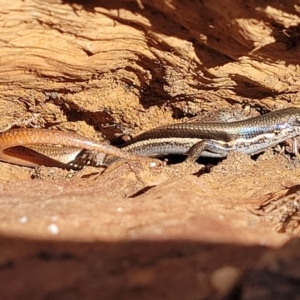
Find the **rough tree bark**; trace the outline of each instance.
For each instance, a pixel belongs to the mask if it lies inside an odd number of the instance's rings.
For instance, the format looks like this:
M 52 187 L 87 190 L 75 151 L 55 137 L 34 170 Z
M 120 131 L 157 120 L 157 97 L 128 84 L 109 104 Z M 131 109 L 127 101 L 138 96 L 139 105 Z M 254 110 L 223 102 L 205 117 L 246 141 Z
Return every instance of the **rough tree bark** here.
M 289 158 L 271 151 L 254 160 L 243 155 L 233 154 L 213 168 L 210 173 L 199 176 L 191 175 L 198 172 L 200 165 L 191 170 L 182 170 L 180 166 L 170 166 L 162 170 L 151 170 L 137 162 L 119 162 L 106 170 L 89 168 L 76 173 L 52 168 L 29 169 L 0 163 L 1 201 L 1 236 L 0 271 L 1 299 L 46 299 L 166 299 L 209 299 L 235 295 L 236 299 L 261 299 L 263 293 L 252 294 L 257 286 L 263 291 L 272 283 L 263 257 L 271 253 L 270 266 L 282 255 L 264 247 L 280 246 L 290 238 L 290 234 L 270 231 L 271 227 L 280 223 L 288 208 L 285 203 L 273 207 L 265 220 L 249 212 L 262 202 L 297 194 L 300 172 Z M 74 131 L 87 136 L 116 142 L 116 135 L 125 132 L 133 135 L 159 125 L 187 120 L 191 117 L 201 115 L 207 117 L 219 110 L 245 111 L 251 114 L 299 105 L 299 76 L 300 8 L 298 1 L 227 0 L 223 1 L 133 0 L 118 1 L 0 0 L 0 63 L 0 131 L 22 126 Z M 298 256 L 293 243 L 283 249 L 286 265 Z M 263 254 L 257 269 L 237 281 L 246 270 L 252 269 Z M 253 280 L 261 273 L 269 284 Z M 284 271 L 280 276 L 289 277 Z M 290 290 L 296 293 L 294 284 Z

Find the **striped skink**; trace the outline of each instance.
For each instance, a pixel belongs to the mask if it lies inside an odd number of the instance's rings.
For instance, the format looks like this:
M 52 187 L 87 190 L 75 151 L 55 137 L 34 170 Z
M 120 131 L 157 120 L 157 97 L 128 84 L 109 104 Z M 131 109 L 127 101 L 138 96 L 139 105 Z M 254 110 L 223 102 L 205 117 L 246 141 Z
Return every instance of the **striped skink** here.
M 187 155 L 186 162 L 194 162 L 199 156 L 225 158 L 229 152 L 234 151 L 245 153 L 251 155 L 259 153 L 286 140 L 300 135 L 300 108 L 291 107 L 240 121 L 209 123 L 180 123 L 161 126 L 140 134 L 125 144 L 119 149 L 110 145 L 100 143 L 79 135 L 62 131 L 42 129 L 14 129 L 0 134 L 0 160 L 22 165 L 34 167 L 42 164 L 54 166 L 75 168 L 80 167 L 80 162 L 84 165 L 106 166 L 119 159 L 141 159 L 141 157 L 158 157 L 170 154 L 180 154 Z M 294 142 L 294 153 L 298 154 L 296 146 Z M 79 163 L 73 162 L 79 159 Z M 29 150 L 23 147 L 28 146 Z M 50 158 L 50 162 L 45 160 Z

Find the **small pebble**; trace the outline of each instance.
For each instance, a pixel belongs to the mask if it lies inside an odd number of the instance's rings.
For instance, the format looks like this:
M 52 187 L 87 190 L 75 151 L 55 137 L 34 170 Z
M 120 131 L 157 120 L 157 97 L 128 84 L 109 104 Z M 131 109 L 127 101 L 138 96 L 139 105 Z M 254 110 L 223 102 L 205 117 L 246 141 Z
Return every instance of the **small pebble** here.
M 240 275 L 240 272 L 238 268 L 231 266 L 226 266 L 216 270 L 212 275 L 211 278 L 211 283 L 212 285 L 219 293 L 224 294 L 230 291 L 231 288 L 233 287 Z
M 157 163 L 155 162 L 151 162 L 150 164 L 150 168 L 154 168 L 157 167 Z
M 56 224 L 52 224 L 50 225 L 49 225 L 47 229 L 51 234 L 56 235 L 59 233 L 59 229 L 57 225 Z
M 122 212 L 123 211 L 123 207 L 117 207 L 117 212 Z
M 24 224 L 28 222 L 28 218 L 26 216 L 22 216 L 24 217 L 19 218 L 19 222 L 20 224 Z

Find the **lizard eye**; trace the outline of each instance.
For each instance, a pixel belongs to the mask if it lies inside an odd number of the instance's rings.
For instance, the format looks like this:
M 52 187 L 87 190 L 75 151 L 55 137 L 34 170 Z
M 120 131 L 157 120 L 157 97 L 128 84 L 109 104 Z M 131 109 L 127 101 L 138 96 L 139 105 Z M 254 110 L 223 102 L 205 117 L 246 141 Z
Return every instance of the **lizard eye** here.
M 295 117 L 294 121 L 295 125 L 300 125 L 300 116 L 296 116 L 298 117 Z

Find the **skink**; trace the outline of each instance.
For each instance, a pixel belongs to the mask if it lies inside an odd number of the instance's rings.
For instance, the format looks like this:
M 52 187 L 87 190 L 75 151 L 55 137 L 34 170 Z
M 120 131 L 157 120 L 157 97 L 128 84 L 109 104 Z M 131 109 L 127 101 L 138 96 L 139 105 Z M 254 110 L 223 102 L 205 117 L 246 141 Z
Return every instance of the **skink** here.
M 139 155 L 155 157 L 171 154 L 179 154 L 188 155 L 186 162 L 194 162 L 199 156 L 210 157 L 226 157 L 230 151 L 235 151 L 253 155 L 259 153 L 288 139 L 296 137 L 300 134 L 300 108 L 295 107 L 291 107 L 244 120 L 232 122 L 204 123 L 181 123 L 162 126 L 143 133 L 134 138 L 122 147 L 122 150 Z M 97 163 L 108 165 L 117 159 L 109 155 L 99 158 Z M 294 150 L 295 154 L 298 151 Z
M 300 135 L 300 108 L 291 107 L 248 119 L 234 122 L 202 123 L 183 123 L 167 125 L 156 128 L 139 135 L 124 145 L 121 149 L 105 144 L 101 144 L 95 141 L 73 133 L 43 129 L 14 129 L 0 134 L 0 160 L 17 164 L 34 167 L 39 165 L 80 167 L 80 164 L 86 165 L 90 164 L 97 166 L 102 165 L 106 166 L 120 158 L 129 159 L 141 159 L 141 156 L 157 157 L 172 154 L 179 154 L 188 155 L 186 162 L 194 162 L 199 156 L 214 157 L 226 157 L 230 151 L 237 151 L 251 155 L 259 153 L 286 140 Z M 296 144 L 294 144 L 294 152 L 297 153 Z M 79 158 L 79 162 L 74 163 Z
M 40 129 L 14 129 L 0 133 L 0 160 L 15 164 L 32 167 L 35 167 L 41 165 L 77 168 L 77 165 L 69 165 L 70 161 L 72 163 L 80 153 L 86 149 L 93 153 L 97 153 L 98 157 L 107 154 L 126 159 L 141 159 L 141 157 L 117 148 L 108 144 L 100 143 L 74 133 L 56 130 Z

